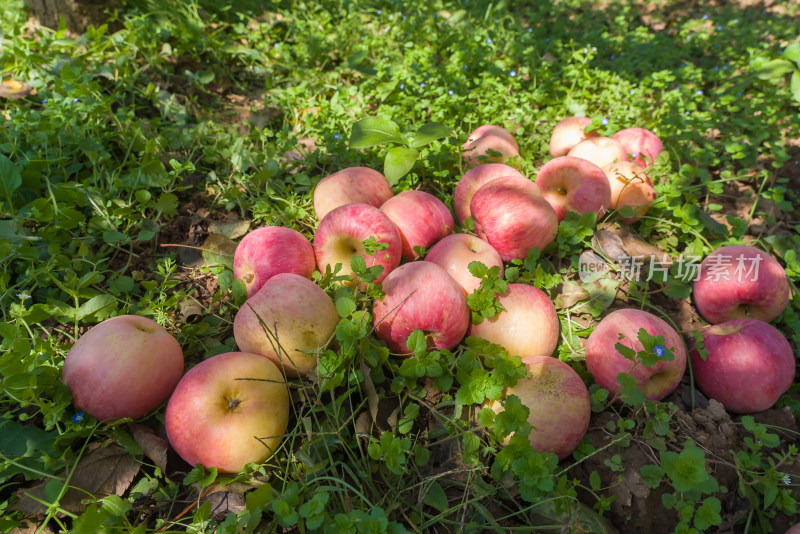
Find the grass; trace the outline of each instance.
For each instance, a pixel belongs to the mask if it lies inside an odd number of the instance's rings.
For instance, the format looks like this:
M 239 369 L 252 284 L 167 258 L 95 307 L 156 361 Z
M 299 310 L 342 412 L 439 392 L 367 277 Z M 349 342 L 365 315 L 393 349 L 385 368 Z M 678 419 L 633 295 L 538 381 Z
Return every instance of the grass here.
M 462 346 L 454 352 L 418 350 L 414 359 L 398 361 L 360 325 L 370 309 L 369 296 L 325 279 L 319 281 L 331 295 L 353 301 L 343 314 L 337 349 L 325 352 L 319 381 L 297 381 L 291 428 L 276 456 L 236 477 L 217 475 L 174 462 L 158 463 L 132 426 L 78 419 L 59 374 L 67 349 L 86 328 L 114 314 L 134 313 L 152 317 L 177 336 L 190 364 L 233 348 L 232 319 L 245 296 L 224 265 L 191 267 L 191 251 L 161 244 L 200 245 L 220 222 L 285 225 L 312 237 L 316 225 L 310 193 L 320 178 L 351 165 L 383 169 L 387 145 L 354 150 L 348 143 L 354 123 L 368 116 L 391 119 L 406 137 L 428 122 L 441 122 L 453 132 L 420 148 L 415 166 L 395 185 L 395 191 L 422 187 L 452 206 L 452 190 L 462 174 L 459 151 L 471 129 L 488 122 L 511 130 L 520 144 L 521 170 L 531 177 L 546 160 L 551 127 L 565 115 L 586 114 L 607 134 L 634 125 L 659 134 L 668 152 L 653 175 L 660 197 L 635 230 L 649 243 L 672 255 L 704 255 L 720 245 L 748 240 L 781 258 L 794 287 L 792 303 L 776 323 L 797 349 L 800 339 L 796 284 L 800 276 L 797 198 L 800 116 L 789 73 L 773 72 L 767 64 L 797 39 L 798 7 L 792 3 L 705 6 L 689 2 L 613 2 L 603 6 L 576 0 L 556 2 L 235 2 L 127 0 L 116 14 L 117 31 L 94 27 L 81 37 L 28 25 L 21 0 L 9 0 L 0 7 L 1 76 L 28 83 L 36 92 L 21 100 L 0 100 L 0 376 L 2 380 L 0 432 L 0 526 L 6 531 L 30 517 L 62 530 L 244 532 L 296 529 L 301 532 L 501 531 L 558 528 L 579 518 L 601 531 L 609 526 L 618 460 L 591 464 L 605 452 L 586 441 L 573 458 L 560 463 L 521 444 L 501 448 L 502 432 L 480 405 L 490 390 L 514 381 L 518 366 L 486 346 Z M 670 528 L 708 530 L 724 518 L 751 532 L 768 532 L 796 518 L 796 482 L 783 483 L 797 450 L 760 423 L 741 425 L 761 443 L 742 441 L 734 457 L 715 457 L 707 447 L 687 444 L 669 403 L 608 406 L 602 390 L 592 389 L 598 416 L 615 417 L 609 449 L 621 459 L 632 443 L 646 443 L 654 452 L 647 482 L 661 490 Z M 641 283 L 590 288 L 592 295 L 559 309 L 563 335 L 556 354 L 586 376 L 579 342 L 614 300 L 672 317 L 658 293 L 686 301 L 690 287 L 673 278 L 665 289 Z M 577 256 L 591 245 L 592 221 L 574 219 L 561 226 L 556 247 L 515 266 L 515 277 L 563 298 L 576 279 Z M 65 478 L 83 472 L 91 448 L 112 443 L 141 466 L 122 489 L 67 506 Z M 735 466 L 739 481 L 725 492 L 708 481 L 716 461 Z M 39 495 L 41 516 L 19 509 L 19 493 L 51 478 Z M 156 437 L 163 427 L 164 407 L 140 422 Z M 800 413 L 797 386 L 780 402 Z M 200 497 L 221 492 L 228 500 L 215 508 Z M 680 478 L 679 466 L 698 475 L 689 483 Z M 593 466 L 591 476 L 573 476 L 584 464 Z M 744 505 L 750 513 L 737 519 L 732 512 Z M 508 416 L 509 430 L 525 420 Z

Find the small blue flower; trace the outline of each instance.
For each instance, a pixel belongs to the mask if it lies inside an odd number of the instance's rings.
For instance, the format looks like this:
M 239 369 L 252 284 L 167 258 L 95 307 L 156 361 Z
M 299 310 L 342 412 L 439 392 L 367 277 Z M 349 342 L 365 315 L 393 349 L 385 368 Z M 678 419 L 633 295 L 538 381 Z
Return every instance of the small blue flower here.
M 681 88 L 680 84 L 679 86 L 676 86 L 675 90 L 680 90 Z
M 714 66 L 714 70 L 717 71 L 718 71 L 720 67 L 718 66 Z
M 529 33 L 533 32 L 532 31 L 532 28 L 528 28 L 527 31 Z
M 402 20 L 406 20 L 407 17 L 404 15 L 402 18 Z
M 665 354 L 665 349 L 663 345 L 658 345 L 654 347 L 653 351 L 658 358 L 663 357 Z
M 42 100 L 41 101 L 42 104 L 47 104 L 48 102 L 48 100 L 46 99 L 44 99 Z
M 73 415 L 71 419 L 73 423 L 77 424 L 78 423 L 84 420 L 84 416 L 82 411 L 79 411 Z
M 421 82 L 420 85 L 421 88 L 425 88 L 426 85 L 425 82 Z
M 635 94 L 635 90 L 633 89 L 630 90 L 630 95 L 634 95 Z
M 550 38 L 547 38 L 546 37 L 545 42 L 550 42 Z
M 696 92 L 696 93 L 698 96 L 702 96 L 703 94 L 703 90 L 699 89 Z
M 791 476 L 788 474 L 784 474 L 782 478 L 783 483 L 787 485 L 791 484 Z
M 334 133 L 333 136 L 334 140 L 338 140 L 340 136 L 339 135 L 338 133 Z
M 512 77 L 516 77 L 517 73 L 515 70 L 511 70 L 513 71 L 510 71 L 509 75 Z
M 468 65 L 464 65 L 464 70 L 466 70 L 470 67 Z
M 612 54 L 610 57 L 610 60 L 614 60 L 615 58 L 614 54 L 613 56 Z
M 736 24 L 734 23 L 738 23 L 738 19 L 734 19 L 733 18 L 732 23 Z
M 608 118 L 604 118 L 601 120 L 601 124 L 605 126 L 606 125 L 608 125 L 609 121 L 609 119 Z
M 633 159 L 634 158 L 638 157 L 638 153 L 637 152 L 634 152 L 630 153 L 630 155 Z
M 406 86 L 402 83 L 399 84 L 399 89 L 403 90 L 405 87 Z
M 703 20 L 707 20 L 708 18 L 708 16 L 709 15 L 705 14 L 702 16 Z
M 16 294 L 17 298 L 18 298 L 23 301 L 27 300 L 31 298 L 31 295 L 23 292 L 22 293 L 18 293 Z
M 454 95 L 454 91 L 452 90 L 448 90 L 448 95 L 452 96 Z
M 491 38 L 487 38 L 486 41 L 487 44 L 491 44 L 492 43 L 492 39 Z
M 718 30 L 718 31 L 722 30 L 722 26 L 721 25 L 717 25 L 719 26 L 716 26 L 716 30 Z
M 738 92 L 737 95 L 737 96 L 741 97 L 743 93 L 742 92 Z
M 382 14 L 382 10 L 380 9 L 378 9 L 377 12 L 378 15 L 381 15 Z
M 73 103 L 75 103 L 79 102 L 79 98 L 74 98 L 73 101 Z
M 728 65 L 726 64 L 727 65 L 723 65 L 722 70 L 726 70 L 728 69 Z

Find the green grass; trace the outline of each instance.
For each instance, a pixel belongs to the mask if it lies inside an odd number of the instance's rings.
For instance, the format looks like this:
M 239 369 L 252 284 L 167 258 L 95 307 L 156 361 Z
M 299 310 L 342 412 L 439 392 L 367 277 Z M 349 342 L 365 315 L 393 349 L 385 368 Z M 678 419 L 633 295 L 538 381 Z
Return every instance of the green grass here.
M 415 358 L 399 361 L 359 323 L 370 308 L 368 295 L 323 279 L 320 284 L 334 296 L 348 300 L 336 349 L 323 354 L 320 381 L 297 382 L 290 432 L 277 455 L 239 476 L 216 479 L 234 494 L 247 487 L 241 507 L 213 514 L 209 504 L 191 506 L 215 478 L 195 469 L 188 478 L 172 464 L 156 466 L 126 424 L 100 425 L 90 417 L 76 422 L 69 392 L 59 379 L 64 356 L 78 334 L 107 317 L 128 312 L 145 315 L 166 326 L 181 342 L 189 365 L 233 348 L 232 318 L 245 297 L 225 266 L 187 268 L 188 253 L 161 244 L 186 242 L 200 247 L 213 221 L 244 219 L 256 226 L 279 223 L 312 237 L 316 226 L 310 193 L 320 178 L 350 165 L 382 169 L 387 145 L 355 150 L 347 144 L 354 124 L 367 116 L 391 119 L 405 136 L 430 121 L 445 124 L 453 134 L 422 146 L 413 170 L 398 180 L 395 191 L 424 186 L 452 207 L 452 190 L 462 174 L 459 151 L 471 129 L 488 122 L 511 130 L 520 144 L 521 170 L 532 177 L 545 161 L 551 128 L 563 117 L 581 113 L 594 118 L 603 134 L 638 125 L 658 133 L 667 149 L 653 176 L 660 197 L 636 231 L 668 254 L 703 255 L 723 244 L 751 241 L 780 258 L 794 286 L 792 304 L 774 324 L 800 347 L 798 172 L 790 170 L 800 157 L 800 95 L 792 94 L 791 73 L 773 73 L 764 66 L 797 39 L 798 6 L 788 1 L 770 9 L 653 1 L 644 26 L 637 1 L 609 2 L 601 12 L 592 2 L 179 2 L 128 0 L 119 8 L 117 33 L 96 27 L 80 37 L 27 25 L 21 0 L 0 5 L 0 72 L 33 87 L 35 95 L 0 102 L 0 401 L 0 525 L 5 533 L 23 519 L 15 493 L 80 464 L 95 444 L 115 443 L 142 464 L 128 488 L 70 509 L 57 481 L 46 486 L 40 496 L 50 526 L 77 532 L 130 531 L 254 532 L 296 528 L 300 532 L 365 532 L 530 531 L 532 525 L 559 528 L 573 516 L 600 525 L 612 505 L 607 480 L 621 464 L 612 457 L 590 478 L 572 474 L 604 452 L 585 442 L 573 458 L 560 463 L 518 441 L 504 448 L 497 443 L 525 421 L 512 410 L 500 426 L 479 404 L 517 377 L 518 363 L 489 347 L 474 346 L 436 353 L 419 346 Z M 718 459 L 685 440 L 671 404 L 608 405 L 601 390 L 591 389 L 596 410 L 613 416 L 611 451 L 645 443 L 654 450 L 646 482 L 665 489 L 661 513 L 677 528 L 712 529 L 718 518 L 745 505 L 751 512 L 738 520 L 737 529 L 760 533 L 796 520 L 797 480 L 786 486 L 782 477 L 798 451 L 774 441 L 766 426 L 740 421 L 759 441 L 741 442 L 737 455 Z M 660 288 L 637 282 L 617 295 L 617 286 L 592 288 L 592 297 L 561 308 L 562 338 L 556 353 L 591 381 L 582 363 L 581 340 L 614 299 L 670 317 L 654 299 Z M 575 284 L 577 256 L 591 245 L 592 221 L 574 219 L 562 224 L 555 247 L 516 265 L 513 275 L 558 297 Z M 739 483 L 723 492 L 708 480 L 716 461 L 735 466 Z M 729 182 L 755 190 L 745 212 L 735 212 Z M 664 291 L 670 298 L 688 298 L 688 286 L 674 279 Z M 164 407 L 140 422 L 158 433 L 163 427 Z M 781 402 L 800 414 L 797 386 Z M 190 322 L 182 311 L 189 303 L 201 304 Z M 315 150 L 300 150 L 302 139 L 313 139 Z

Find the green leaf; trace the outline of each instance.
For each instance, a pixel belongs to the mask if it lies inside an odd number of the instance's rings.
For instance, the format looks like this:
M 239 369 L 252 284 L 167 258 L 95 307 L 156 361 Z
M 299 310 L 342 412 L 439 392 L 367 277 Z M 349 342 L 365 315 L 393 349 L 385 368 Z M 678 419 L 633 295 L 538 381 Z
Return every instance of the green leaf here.
M 417 148 L 430 143 L 433 141 L 446 137 L 452 134 L 453 130 L 441 123 L 437 122 L 430 122 L 425 124 L 417 130 L 412 147 Z
M 368 56 L 368 52 L 365 50 L 359 50 L 347 56 L 346 61 L 349 67 L 353 68 L 357 66 L 362 63 L 364 59 Z
M 446 494 L 438 482 L 434 481 L 429 487 L 423 498 L 423 503 L 433 508 L 440 513 L 446 512 L 449 508 L 449 502 Z
M 0 240 L 8 240 L 11 244 L 15 244 L 24 241 L 29 235 L 28 229 L 18 226 L 16 222 L 12 219 L 10 220 L 0 220 Z
M 800 70 L 796 70 L 793 74 L 791 80 L 790 89 L 794 100 L 800 103 Z
M 400 134 L 398 125 L 390 120 L 373 117 L 367 117 L 355 123 L 351 131 L 350 140 L 350 148 L 359 149 L 367 148 L 384 143 L 402 144 L 404 141 Z
M 786 48 L 782 54 L 785 59 L 795 62 L 800 68 L 800 42 L 796 42 L 791 44 Z
M 116 310 L 116 298 L 108 294 L 103 294 L 93 297 L 82 305 L 77 311 L 76 318 L 81 321 L 91 318 L 99 321 L 107 318 L 112 312 Z
M 590 486 L 593 490 L 597 491 L 601 488 L 602 484 L 600 476 L 596 471 L 592 471 L 589 478 Z
M 704 531 L 712 526 L 717 526 L 721 524 L 722 520 L 720 513 L 721 509 L 721 502 L 716 497 L 709 497 L 704 499 L 702 505 L 696 509 L 694 520 L 694 524 L 697 529 L 701 531 Z
M 107 243 L 112 244 L 128 240 L 128 236 L 126 234 L 116 231 L 103 231 L 103 240 Z
M 640 467 L 640 473 L 643 479 L 649 488 L 654 489 L 658 488 L 665 473 L 663 469 L 658 465 L 651 464 L 647 464 Z
M 337 298 L 335 302 L 336 309 L 340 316 L 340 317 L 344 318 L 349 316 L 355 311 L 357 307 L 355 301 L 350 297 L 341 296 Z
M 759 79 L 771 81 L 775 81 L 794 70 L 794 66 L 791 62 L 784 59 L 774 59 L 769 61 L 768 61 L 756 69 L 754 73 Z
M 396 185 L 400 179 L 412 169 L 420 153 L 416 149 L 403 147 L 394 147 L 387 152 L 384 162 L 384 174 L 391 185 Z
M 620 399 L 624 402 L 630 405 L 640 405 L 645 402 L 645 397 L 637 385 L 635 378 L 625 373 L 619 373 L 617 376 L 617 381 L 620 385 Z
M 11 194 L 22 185 L 22 181 L 20 171 L 12 161 L 7 157 L 3 155 L 0 155 L 0 192 L 11 205 Z

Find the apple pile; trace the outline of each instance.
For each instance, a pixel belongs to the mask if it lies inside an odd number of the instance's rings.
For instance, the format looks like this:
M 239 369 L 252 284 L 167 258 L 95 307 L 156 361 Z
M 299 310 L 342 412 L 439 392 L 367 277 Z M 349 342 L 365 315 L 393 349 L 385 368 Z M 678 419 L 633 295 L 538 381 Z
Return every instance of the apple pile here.
M 608 138 L 584 130 L 592 122 L 586 117 L 568 117 L 555 126 L 549 147 L 552 157 L 532 181 L 512 166 L 520 152 L 515 138 L 503 128 L 487 124 L 473 131 L 464 147 L 463 162 L 468 169 L 454 189 L 453 212 L 435 195 L 413 190 L 396 193 L 379 171 L 363 167 L 347 168 L 323 178 L 312 192 L 318 223 L 312 243 L 296 229 L 268 225 L 249 232 L 235 249 L 233 271 L 246 287 L 247 299 L 234 317 L 233 332 L 239 351 L 212 356 L 183 375 L 183 354 L 177 340 L 152 320 L 134 316 L 118 316 L 92 328 L 69 350 L 62 375 L 72 392 L 75 406 L 101 420 L 144 416 L 168 399 L 165 423 L 170 444 L 188 463 L 235 473 L 251 462 L 262 462 L 277 450 L 288 425 L 290 407 L 287 380 L 305 377 L 315 370 L 320 352 L 333 341 L 340 318 L 332 298 L 311 279 L 315 271 L 353 275 L 352 259 L 361 258 L 366 266 L 382 268 L 375 282 L 381 284 L 384 297 L 372 303 L 373 331 L 396 356 L 408 357 L 407 339 L 416 330 L 422 331 L 430 348 L 453 349 L 468 335 L 483 338 L 522 358 L 528 375 L 504 393 L 517 395 L 529 409 L 530 443 L 539 452 L 554 452 L 561 460 L 573 452 L 589 428 L 590 402 L 587 388 L 573 368 L 553 356 L 559 339 L 559 319 L 550 296 L 534 286 L 512 283 L 497 298 L 503 311 L 479 324 L 472 324 L 466 298 L 482 284 L 467 267 L 476 260 L 503 273 L 504 262 L 525 258 L 533 247 L 543 249 L 556 239 L 559 222 L 570 212 L 603 214 L 626 205 L 636 208 L 635 220 L 646 212 L 656 195 L 645 170 L 664 148 L 650 130 L 629 127 Z M 706 360 L 694 346 L 689 356 L 701 389 L 733 411 L 756 411 L 770 406 L 788 387 L 794 376 L 793 355 L 785 338 L 769 324 L 787 305 L 790 285 L 777 260 L 754 248 L 741 246 L 721 248 L 703 261 L 693 294 L 698 309 L 714 326 L 702 332 Z M 602 319 L 586 342 L 586 364 L 595 381 L 614 395 L 619 391 L 618 373 L 630 373 L 647 399 L 662 399 L 677 386 L 684 374 L 688 356 L 681 336 L 661 318 L 640 310 L 620 309 Z M 620 341 L 635 352 L 643 349 L 636 335 L 642 329 L 663 339 L 675 358 L 647 367 L 634 365 L 615 348 Z M 731 282 L 732 269 L 720 283 L 720 255 L 757 259 L 762 264 L 760 279 Z M 454 230 L 468 227 L 471 219 L 477 236 Z M 362 284 L 354 275 L 349 283 Z M 500 401 L 489 405 L 499 411 Z

